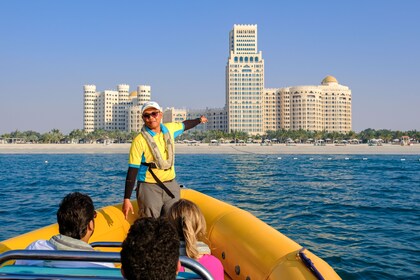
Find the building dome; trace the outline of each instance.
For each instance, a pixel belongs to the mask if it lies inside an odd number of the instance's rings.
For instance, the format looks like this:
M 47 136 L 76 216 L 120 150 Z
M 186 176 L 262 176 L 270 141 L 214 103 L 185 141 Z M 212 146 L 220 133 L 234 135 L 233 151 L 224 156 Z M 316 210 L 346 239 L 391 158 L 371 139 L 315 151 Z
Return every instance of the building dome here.
M 137 97 L 137 91 L 132 91 L 134 92 L 131 92 L 129 96 L 132 97 Z
M 332 76 L 327 76 L 322 80 L 321 84 L 337 83 L 338 85 L 338 82 L 336 78 Z

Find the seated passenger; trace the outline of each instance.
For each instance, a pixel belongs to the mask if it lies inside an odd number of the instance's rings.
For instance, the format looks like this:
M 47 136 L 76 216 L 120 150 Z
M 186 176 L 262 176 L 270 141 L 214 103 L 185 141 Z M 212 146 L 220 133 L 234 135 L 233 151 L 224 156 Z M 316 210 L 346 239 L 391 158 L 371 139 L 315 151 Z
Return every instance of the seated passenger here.
M 157 218 L 145 217 L 135 221 L 131 227 L 126 238 L 122 244 L 121 257 L 121 272 L 124 277 L 129 280 L 153 280 L 157 279 L 164 280 L 175 280 L 179 267 L 179 250 L 180 242 L 177 233 L 170 223 L 165 218 Z
M 30 244 L 26 249 L 31 250 L 66 250 L 89 251 L 95 251 L 88 243 L 88 242 L 94 231 L 95 227 L 94 219 L 96 216 L 92 199 L 87 195 L 77 192 L 68 194 L 64 197 L 59 206 L 57 213 L 57 220 L 60 234 L 55 235 L 49 240 L 38 240 Z M 116 267 L 111 263 L 90 262 L 60 261 L 31 260 L 17 260 L 15 265 L 32 265 L 56 267 Z
M 176 229 L 181 240 L 180 255 L 186 255 L 191 258 L 196 260 L 204 266 L 212 275 L 215 280 L 224 279 L 224 269 L 219 259 L 212 255 L 210 249 L 203 241 L 206 237 L 206 221 L 201 211 L 197 205 L 188 200 L 181 199 L 171 207 L 167 215 L 169 220 Z M 184 271 L 182 267 L 180 271 Z

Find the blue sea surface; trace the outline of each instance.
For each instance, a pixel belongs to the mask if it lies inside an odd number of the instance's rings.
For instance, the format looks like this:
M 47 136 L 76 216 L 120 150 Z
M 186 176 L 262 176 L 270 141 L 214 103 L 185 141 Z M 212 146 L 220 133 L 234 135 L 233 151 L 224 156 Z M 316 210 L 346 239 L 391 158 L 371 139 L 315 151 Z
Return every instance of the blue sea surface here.
M 176 155 L 177 178 L 179 183 L 249 211 L 270 225 L 327 261 L 343 279 L 420 279 L 420 156 L 416 155 L 263 155 L 246 154 L 242 155 Z M 31 154 L 0 155 L 0 185 L 2 189 L 0 196 L 0 241 L 55 222 L 58 204 L 68 192 L 79 191 L 91 195 L 97 208 L 122 202 L 127 165 L 127 154 Z

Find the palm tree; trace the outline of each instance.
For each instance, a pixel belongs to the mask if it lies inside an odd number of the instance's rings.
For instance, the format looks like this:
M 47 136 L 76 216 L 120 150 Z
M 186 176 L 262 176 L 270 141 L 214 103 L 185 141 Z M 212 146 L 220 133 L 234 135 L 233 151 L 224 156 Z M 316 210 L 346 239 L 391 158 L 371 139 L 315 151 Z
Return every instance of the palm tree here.
M 94 143 L 95 142 L 100 139 L 103 139 L 108 136 L 107 130 L 106 132 L 104 129 L 98 129 L 91 132 L 91 141 L 92 139 Z
M 383 129 L 376 131 L 376 138 L 378 138 L 382 139 L 386 143 L 390 142 L 393 138 L 392 131 L 387 129 Z
M 27 136 L 27 141 L 33 143 L 38 143 L 38 142 L 40 138 L 40 136 L 38 136 L 35 134 L 31 134 Z
M 324 139 L 324 137 L 325 131 L 315 131 L 313 135 L 314 141 Z
M 41 138 L 41 142 L 44 143 L 51 143 L 52 139 L 52 134 L 49 132 L 42 134 Z
M 82 140 L 85 136 L 85 132 L 79 129 L 76 129 L 72 130 L 69 134 L 69 138 L 70 138 L 72 142 L 74 142 L 78 143 L 81 138 Z
M 24 139 L 22 140 L 25 141 L 26 141 L 26 136 L 23 132 L 16 130 L 15 131 L 10 133 L 10 138 Z
M 376 134 L 374 129 L 369 128 L 364 130 L 359 133 L 359 137 L 361 138 L 362 142 L 366 142 L 371 139 L 375 138 L 376 137 L 375 133 Z
M 357 138 L 357 133 L 353 131 L 350 131 L 346 133 L 345 137 L 348 141 L 349 140 Z
M 50 133 L 51 133 L 51 141 L 54 143 L 59 143 L 62 138 L 64 138 L 63 134 L 61 133 L 59 129 L 52 129 Z

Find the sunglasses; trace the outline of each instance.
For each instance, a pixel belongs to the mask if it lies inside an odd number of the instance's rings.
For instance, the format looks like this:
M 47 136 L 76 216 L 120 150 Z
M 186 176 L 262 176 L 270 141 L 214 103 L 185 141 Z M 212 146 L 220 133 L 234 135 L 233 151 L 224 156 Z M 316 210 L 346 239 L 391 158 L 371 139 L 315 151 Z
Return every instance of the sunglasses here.
M 144 117 L 142 118 L 149 119 L 151 117 L 156 118 L 159 114 L 161 112 L 157 111 L 152 112 L 150 114 L 146 113 L 145 112 L 142 116 Z

